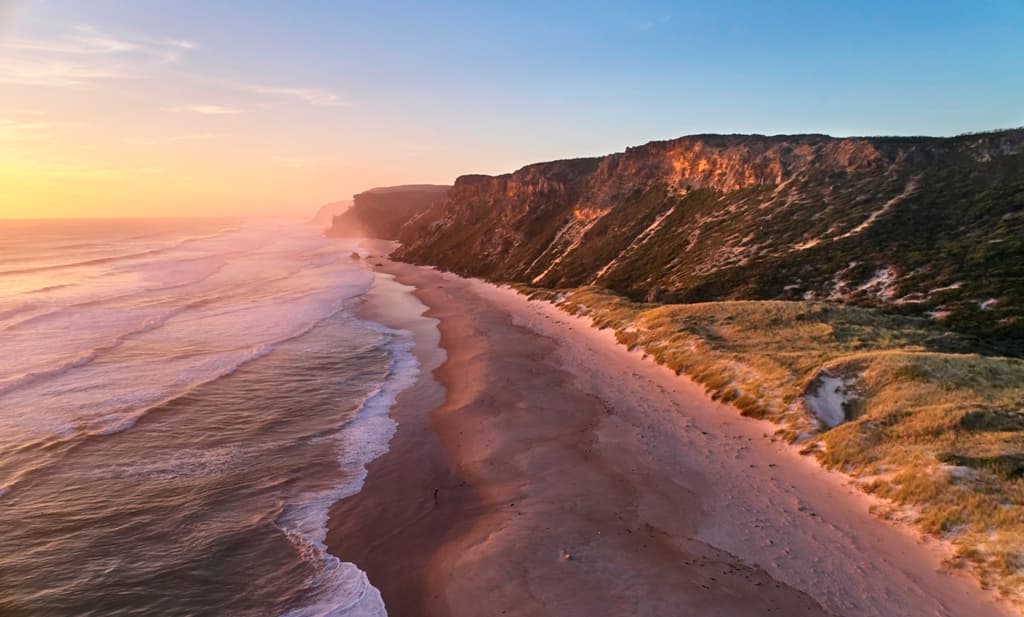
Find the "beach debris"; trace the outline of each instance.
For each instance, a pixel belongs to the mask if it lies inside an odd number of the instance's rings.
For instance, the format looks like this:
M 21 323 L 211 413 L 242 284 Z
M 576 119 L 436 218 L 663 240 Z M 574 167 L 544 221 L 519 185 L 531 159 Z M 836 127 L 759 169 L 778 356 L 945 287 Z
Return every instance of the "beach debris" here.
M 352 251 L 350 255 L 350 259 L 355 260 L 353 261 L 361 260 L 362 256 L 356 251 Z
M 560 552 L 560 558 L 564 561 L 568 561 L 573 559 L 572 555 L 567 549 L 563 548 Z

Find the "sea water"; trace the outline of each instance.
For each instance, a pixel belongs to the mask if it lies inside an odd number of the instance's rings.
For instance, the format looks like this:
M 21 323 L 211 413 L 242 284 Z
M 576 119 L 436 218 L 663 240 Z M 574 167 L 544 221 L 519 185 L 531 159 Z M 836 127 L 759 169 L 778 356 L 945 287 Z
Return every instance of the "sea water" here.
M 379 594 L 356 567 L 329 553 L 324 543 L 329 506 L 360 489 L 366 463 L 384 452 L 395 427 L 387 412 L 398 391 L 414 382 L 418 370 L 409 334 L 358 318 L 356 310 L 374 275 L 351 256 L 356 242 L 323 238 L 314 228 L 277 220 L 182 219 L 178 220 L 0 221 L 0 615 L 188 615 L 385 615 Z

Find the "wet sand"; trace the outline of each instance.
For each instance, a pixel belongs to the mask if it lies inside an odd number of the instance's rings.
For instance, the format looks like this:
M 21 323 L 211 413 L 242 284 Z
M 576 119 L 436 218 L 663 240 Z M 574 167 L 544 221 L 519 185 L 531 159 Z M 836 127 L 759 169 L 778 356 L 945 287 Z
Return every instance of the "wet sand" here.
M 869 514 L 870 499 L 846 485 L 843 476 L 824 471 L 786 445 L 768 438 L 774 426 L 742 417 L 732 408 L 710 401 L 699 386 L 616 345 L 612 334 L 589 327 L 586 321 L 492 285 L 403 264 L 386 263 L 377 268 L 414 287 L 430 319 L 417 316 L 424 308 L 391 281 L 375 292 L 364 309 L 368 317 L 415 332 L 424 373 L 417 385 L 402 394 L 392 414 L 400 424 L 389 453 L 371 464 L 364 490 L 334 507 L 328 543 L 333 552 L 363 568 L 382 594 L 391 617 L 431 615 L 842 615 L 847 616 L 1012 615 L 965 576 L 940 570 L 946 548 Z

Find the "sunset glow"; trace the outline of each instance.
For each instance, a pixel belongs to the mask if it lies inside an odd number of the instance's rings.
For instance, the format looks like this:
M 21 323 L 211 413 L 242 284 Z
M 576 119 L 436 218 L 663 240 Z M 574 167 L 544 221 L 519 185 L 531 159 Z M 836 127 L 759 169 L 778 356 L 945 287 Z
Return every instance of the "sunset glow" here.
M 1008 26 L 1022 14 L 1012 3 L 969 14 L 963 4 L 945 11 L 879 4 L 850 11 L 808 4 L 806 18 L 832 25 L 830 32 L 805 29 L 799 18 L 756 6 L 713 9 L 702 4 L 652 3 L 640 8 L 570 6 L 528 10 L 455 3 L 429 6 L 344 2 L 297 11 L 271 6 L 252 11 L 234 3 L 5 0 L 0 11 L 0 218 L 18 217 L 303 214 L 311 207 L 378 185 L 400 182 L 449 183 L 462 172 L 501 173 L 532 161 L 611 152 L 621 145 L 697 132 L 954 133 L 1024 123 L 1019 106 L 1022 71 L 990 74 L 997 67 L 1020 62 L 1019 35 Z M 944 44 L 945 56 L 919 57 L 920 42 L 941 40 L 976 20 L 986 34 Z M 961 81 L 941 94 L 944 105 L 920 107 L 915 101 L 935 98 L 935 76 Z M 801 47 L 818 43 L 828 53 L 803 54 Z M 769 38 L 790 40 L 792 45 L 763 48 Z M 698 50 L 713 44 L 719 52 L 709 58 Z M 727 21 L 731 28 L 712 33 L 711 26 Z
M 212 617 L 765 617 L 1024 617 L 1024 0 L 724 0 L 548 1 L 382 0 L 0 0 L 0 616 Z

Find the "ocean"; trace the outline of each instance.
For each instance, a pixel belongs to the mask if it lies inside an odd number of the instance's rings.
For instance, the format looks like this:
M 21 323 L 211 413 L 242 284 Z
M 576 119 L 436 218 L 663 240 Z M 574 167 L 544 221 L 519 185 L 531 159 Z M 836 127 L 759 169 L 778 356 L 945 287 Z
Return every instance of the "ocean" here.
M 361 489 L 366 463 L 384 452 L 395 427 L 387 412 L 397 393 L 415 381 L 418 370 L 409 333 L 358 318 L 357 309 L 375 276 L 351 256 L 356 242 L 323 238 L 316 228 L 279 220 L 171 219 L 165 220 L 0 221 L 0 614 L 24 616 L 220 615 L 229 616 L 384 616 L 380 595 L 358 568 L 327 552 L 325 542 L 329 506 Z

